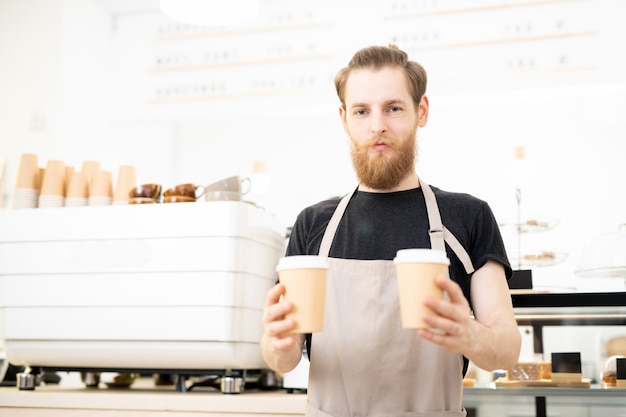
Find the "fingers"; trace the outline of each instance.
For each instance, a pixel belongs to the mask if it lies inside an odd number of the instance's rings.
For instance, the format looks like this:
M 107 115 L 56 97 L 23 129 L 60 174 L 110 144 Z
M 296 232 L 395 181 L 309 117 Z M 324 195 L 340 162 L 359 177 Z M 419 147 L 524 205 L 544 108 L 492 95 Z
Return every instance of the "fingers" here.
M 454 319 L 469 315 L 470 310 L 468 302 L 460 286 L 449 278 L 443 275 L 437 277 L 436 282 L 439 287 L 448 295 L 448 299 L 439 300 L 432 298 L 427 298 L 425 301 L 426 306 L 438 314 L 447 317 Z
M 457 324 L 452 326 L 450 332 L 437 331 L 436 329 L 419 329 L 418 334 L 421 337 L 431 342 L 439 345 L 445 348 L 449 351 L 456 352 L 461 352 L 467 345 L 467 338 L 463 327 Z
M 455 282 L 446 276 L 441 275 L 436 278 L 436 282 L 439 287 L 448 294 L 450 302 L 456 304 L 463 304 L 468 305 L 466 299 L 460 286 Z
M 280 301 L 280 297 L 283 295 L 285 290 L 282 284 L 278 283 L 268 291 L 265 302 L 264 307 L 265 312 L 274 305 Z M 264 316 L 264 322 L 265 320 L 265 314 Z
M 271 288 L 266 297 L 264 308 L 263 322 L 267 327 L 267 325 L 277 321 L 284 321 L 285 315 L 291 311 L 293 307 L 288 301 L 281 301 L 281 297 L 284 293 L 284 286 L 281 284 L 277 284 Z
M 280 283 L 271 288 L 266 297 L 263 315 L 263 322 L 265 329 L 265 333 L 271 345 L 274 349 L 281 350 L 287 349 L 293 346 L 296 341 L 296 335 L 287 334 L 296 326 L 295 320 L 284 317 L 294 308 L 292 304 L 286 301 L 281 301 L 281 297 L 284 293 L 284 287 Z
M 439 276 L 437 279 L 437 285 L 448 294 L 449 300 L 440 300 L 432 298 L 426 299 L 424 304 L 432 310 L 432 314 L 426 314 L 423 319 L 432 329 L 423 329 L 419 331 L 420 336 L 432 342 L 443 346 L 452 351 L 459 351 L 468 340 L 468 327 L 470 323 L 469 305 L 459 285 L 445 276 Z

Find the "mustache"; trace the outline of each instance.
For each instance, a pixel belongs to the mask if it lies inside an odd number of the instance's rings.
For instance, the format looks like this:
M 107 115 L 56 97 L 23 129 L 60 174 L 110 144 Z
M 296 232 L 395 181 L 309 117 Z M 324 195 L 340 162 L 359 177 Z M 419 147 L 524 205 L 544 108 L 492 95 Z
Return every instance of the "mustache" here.
M 373 137 L 364 142 L 359 143 L 353 139 L 352 142 L 353 147 L 358 150 L 366 150 L 372 147 L 377 144 L 384 144 L 394 149 L 398 148 L 399 141 L 397 139 L 390 137 Z
M 367 146 L 373 146 L 377 144 L 383 144 L 395 147 L 398 143 L 398 142 L 395 138 L 389 137 L 376 137 L 369 140 L 368 141 Z

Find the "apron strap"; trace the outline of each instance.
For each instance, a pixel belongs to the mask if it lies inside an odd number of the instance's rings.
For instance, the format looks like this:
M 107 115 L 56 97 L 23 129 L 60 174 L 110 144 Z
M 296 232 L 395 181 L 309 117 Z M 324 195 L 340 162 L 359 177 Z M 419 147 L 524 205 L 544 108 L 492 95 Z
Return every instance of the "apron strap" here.
M 467 274 L 471 274 L 475 271 L 470 257 L 465 249 L 455 236 L 443 225 L 434 193 L 428 184 L 418 178 L 423 191 L 427 208 L 427 212 L 429 220 L 429 234 L 431 242 L 431 247 L 434 249 L 445 251 L 445 242 L 449 245 L 452 250 L 463 264 Z
M 319 251 L 319 255 L 326 258 L 329 256 L 330 248 L 339 224 L 347 206 L 350 200 L 358 188 L 358 186 L 353 192 L 347 194 L 342 198 L 332 216 L 326 228 L 320 247 Z
M 450 246 L 452 250 L 457 256 L 462 263 L 468 275 L 472 274 L 475 270 L 472 262 L 467 252 L 460 242 L 456 238 L 444 225 L 444 234 L 445 242 Z
M 428 232 L 431 240 L 431 248 L 436 250 L 445 251 L 445 246 L 444 227 L 443 225 L 435 196 L 431 188 L 424 182 L 418 178 L 421 187 L 424 195 L 429 223 L 429 228 Z

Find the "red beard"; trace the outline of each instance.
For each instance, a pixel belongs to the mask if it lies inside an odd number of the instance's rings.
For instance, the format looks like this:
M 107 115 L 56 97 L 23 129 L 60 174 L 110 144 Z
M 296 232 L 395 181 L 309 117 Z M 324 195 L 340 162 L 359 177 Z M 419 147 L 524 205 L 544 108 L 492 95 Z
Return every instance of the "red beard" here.
M 387 190 L 395 187 L 409 174 L 413 171 L 416 153 L 415 148 L 415 137 L 402 142 L 391 138 L 375 138 L 365 144 L 357 144 L 352 139 L 352 148 L 351 153 L 353 164 L 360 182 L 370 188 L 378 190 Z M 370 152 L 372 146 L 378 141 L 382 141 L 389 147 L 386 150 L 377 152 Z

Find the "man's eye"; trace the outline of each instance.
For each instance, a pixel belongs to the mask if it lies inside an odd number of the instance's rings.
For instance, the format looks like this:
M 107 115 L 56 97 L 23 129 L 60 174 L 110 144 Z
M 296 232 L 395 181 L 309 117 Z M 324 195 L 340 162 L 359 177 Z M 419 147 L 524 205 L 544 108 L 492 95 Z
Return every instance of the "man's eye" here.
M 366 114 L 366 110 L 360 109 L 361 110 L 357 110 L 353 113 L 356 115 L 362 115 Z
M 391 112 L 396 112 L 401 111 L 401 107 L 397 106 L 393 106 L 389 108 Z

